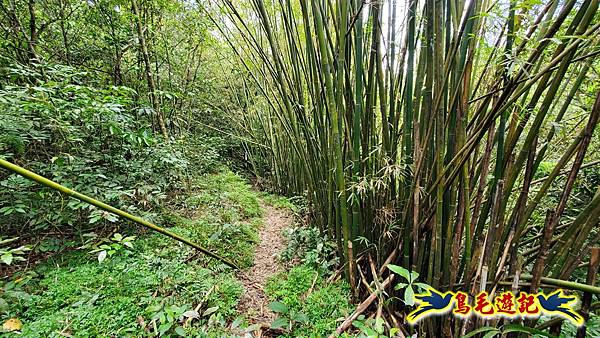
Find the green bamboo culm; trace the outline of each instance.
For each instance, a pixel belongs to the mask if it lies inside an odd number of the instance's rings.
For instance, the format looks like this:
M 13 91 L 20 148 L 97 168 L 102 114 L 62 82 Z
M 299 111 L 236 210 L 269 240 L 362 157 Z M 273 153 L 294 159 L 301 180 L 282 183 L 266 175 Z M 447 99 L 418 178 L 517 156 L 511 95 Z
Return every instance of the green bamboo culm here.
M 42 185 L 59 191 L 64 194 L 95 206 L 101 209 L 115 214 L 167 236 L 196 249 L 205 254 L 216 259 L 237 270 L 239 268 L 236 264 L 225 258 L 206 249 L 193 241 L 154 224 L 148 221 L 102 202 L 73 190 L 19 166 L 0 158 L 0 166 L 8 170 L 16 173 L 26 178 L 37 182 Z
M 240 135 L 244 137 L 249 158 L 267 164 L 259 174 L 273 178 L 273 187 L 284 196 L 305 196 L 312 220 L 322 234 L 336 242 L 343 274 L 358 298 L 372 293 L 371 283 L 378 284 L 387 277 L 379 271 L 390 262 L 419 273 L 420 280 L 436 287 L 462 285 L 462 289 L 475 295 L 483 285 L 491 294 L 501 281 L 516 275 L 534 275 L 528 262 L 543 260 L 531 285 L 552 283 L 567 289 L 598 292 L 594 289 L 546 278 L 567 279 L 587 256 L 587 251 L 595 242 L 600 199 L 587 196 L 581 208 L 571 208 L 569 218 L 561 213 L 576 201 L 573 183 L 583 174 L 582 167 L 598 160 L 593 148 L 600 111 L 600 102 L 591 106 L 577 97 L 600 95 L 590 84 L 595 78 L 587 75 L 600 46 L 598 12 L 599 0 L 548 1 L 543 6 L 523 6 L 518 0 L 506 1 L 498 16 L 495 1 L 384 0 L 380 1 L 344 0 L 320 1 L 294 0 L 275 1 L 253 0 L 243 1 L 223 0 L 212 2 L 224 17 L 216 18 L 206 11 L 236 56 L 248 79 L 246 85 L 257 93 L 254 103 L 230 114 Z M 454 322 L 451 317 L 439 317 L 416 328 L 418 335 L 435 336 L 477 329 L 477 321 Z M 558 210 L 545 244 L 537 221 L 547 208 Z M 389 301 L 386 311 L 402 313 L 412 309 L 401 302 Z M 537 182 L 544 161 L 555 165 L 546 178 Z M 572 102 L 579 102 L 592 113 L 580 115 Z M 556 206 L 554 195 L 563 181 L 567 181 Z M 554 131 L 561 120 L 565 127 L 561 133 Z M 567 133 L 574 119 L 582 120 Z M 390 299 L 403 296 L 401 292 L 388 295 Z
M 600 295 L 600 287 L 592 285 L 584 284 L 565 280 L 553 278 L 545 277 L 541 277 L 540 280 L 541 283 L 558 287 L 570 290 L 575 290 L 589 293 L 593 294 Z M 523 281 L 531 281 L 533 277 L 530 275 L 524 275 L 519 278 Z

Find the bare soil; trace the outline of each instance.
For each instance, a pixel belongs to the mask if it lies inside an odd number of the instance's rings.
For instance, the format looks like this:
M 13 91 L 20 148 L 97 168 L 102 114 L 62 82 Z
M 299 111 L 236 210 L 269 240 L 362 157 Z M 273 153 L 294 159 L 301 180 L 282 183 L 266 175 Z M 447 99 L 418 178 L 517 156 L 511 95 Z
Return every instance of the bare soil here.
M 271 323 L 275 318 L 275 315 L 268 307 L 269 302 L 265 294 L 264 289 L 266 283 L 269 277 L 283 270 L 277 258 L 277 254 L 283 250 L 285 245 L 285 240 L 282 234 L 283 229 L 291 226 L 293 221 L 293 216 L 286 210 L 278 209 L 268 205 L 263 205 L 264 215 L 264 222 L 262 227 L 259 232 L 259 242 L 255 250 L 255 259 L 254 264 L 251 268 L 241 272 L 238 276 L 243 283 L 245 291 L 241 298 L 238 309 L 241 313 L 245 314 L 251 324 L 260 324 L 264 327 L 269 327 Z

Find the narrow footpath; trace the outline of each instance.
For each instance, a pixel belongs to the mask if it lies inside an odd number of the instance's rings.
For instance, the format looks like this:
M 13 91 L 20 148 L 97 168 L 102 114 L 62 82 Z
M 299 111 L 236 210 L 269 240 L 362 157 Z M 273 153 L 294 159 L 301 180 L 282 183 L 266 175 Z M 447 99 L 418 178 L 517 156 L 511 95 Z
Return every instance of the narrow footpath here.
M 269 277 L 281 271 L 282 267 L 278 261 L 277 256 L 284 248 L 285 244 L 285 240 L 282 234 L 283 229 L 291 226 L 293 222 L 293 216 L 286 210 L 278 209 L 271 206 L 263 204 L 262 207 L 264 211 L 264 222 L 262 227 L 259 232 L 259 242 L 255 250 L 255 257 L 254 264 L 251 268 L 241 272 L 238 277 L 242 281 L 245 291 L 241 298 L 238 307 L 239 312 L 245 314 L 248 319 L 250 324 L 259 324 L 264 328 L 268 328 L 273 320 L 275 319 L 275 315 L 268 307 L 269 302 L 265 294 L 264 289 L 266 283 Z

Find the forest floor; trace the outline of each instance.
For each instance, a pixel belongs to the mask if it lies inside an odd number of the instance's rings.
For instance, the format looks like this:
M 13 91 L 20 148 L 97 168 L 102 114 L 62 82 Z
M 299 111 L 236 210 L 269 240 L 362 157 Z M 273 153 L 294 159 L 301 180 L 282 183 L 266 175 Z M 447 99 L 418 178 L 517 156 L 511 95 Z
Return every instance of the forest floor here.
M 269 327 L 270 323 L 275 319 L 275 315 L 268 307 L 269 301 L 267 296 L 264 291 L 268 278 L 282 271 L 282 267 L 277 256 L 284 248 L 285 244 L 285 240 L 282 234 L 285 229 L 291 227 L 293 223 L 293 215 L 288 211 L 283 209 L 279 209 L 269 205 L 261 204 L 264 211 L 263 221 L 263 225 L 259 231 L 259 242 L 256 247 L 254 257 L 254 264 L 251 268 L 241 272 L 238 276 L 242 282 L 245 290 L 241 297 L 238 309 L 240 313 L 245 313 L 249 321 L 264 326 Z
M 18 319 L 22 324 L 20 337 L 166 337 L 193 336 L 208 337 L 261 335 L 320 336 L 329 334 L 352 310 L 347 284 L 340 282 L 326 282 L 325 274 L 317 272 L 319 251 L 306 243 L 300 246 L 301 238 L 283 236 L 284 228 L 296 228 L 296 206 L 286 198 L 257 191 L 243 178 L 227 170 L 219 173 L 200 176 L 195 179 L 189 192 L 175 194 L 156 215 L 158 222 L 173 231 L 236 263 L 242 270 L 234 271 L 225 265 L 165 236 L 117 222 L 106 228 L 112 229 L 107 235 L 94 235 L 83 245 L 76 238 L 65 244 L 63 239 L 45 238 L 40 245 L 59 243 L 45 261 L 13 273 L 0 288 L 0 320 Z M 312 253 L 312 260 L 295 257 L 296 267 L 280 263 L 281 252 L 292 252 L 294 256 Z M 100 262 L 96 249 L 100 245 L 110 245 L 109 255 Z M 116 240 L 114 236 L 135 236 L 127 246 Z M 273 301 L 277 303 L 277 314 L 271 311 Z

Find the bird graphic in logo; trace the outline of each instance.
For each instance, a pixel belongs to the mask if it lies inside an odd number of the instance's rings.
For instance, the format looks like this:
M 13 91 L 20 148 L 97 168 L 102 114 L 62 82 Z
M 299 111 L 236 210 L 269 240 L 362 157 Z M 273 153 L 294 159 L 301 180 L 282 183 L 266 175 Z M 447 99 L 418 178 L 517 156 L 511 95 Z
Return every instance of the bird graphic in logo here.
M 570 306 L 569 304 L 577 301 L 577 298 L 574 296 L 565 296 L 562 290 L 560 289 L 546 296 L 542 294 L 539 294 L 536 296 L 538 300 L 540 305 L 545 312 L 558 315 L 570 320 L 574 323 L 579 326 L 583 325 L 584 321 L 583 317 L 575 312 Z
M 429 288 L 426 294 L 414 295 L 418 303 L 420 303 L 418 307 L 407 316 L 407 320 L 410 324 L 414 324 L 427 315 L 431 313 L 436 314 L 441 314 L 446 312 L 451 308 L 453 294 L 450 292 L 442 293 L 432 288 Z

